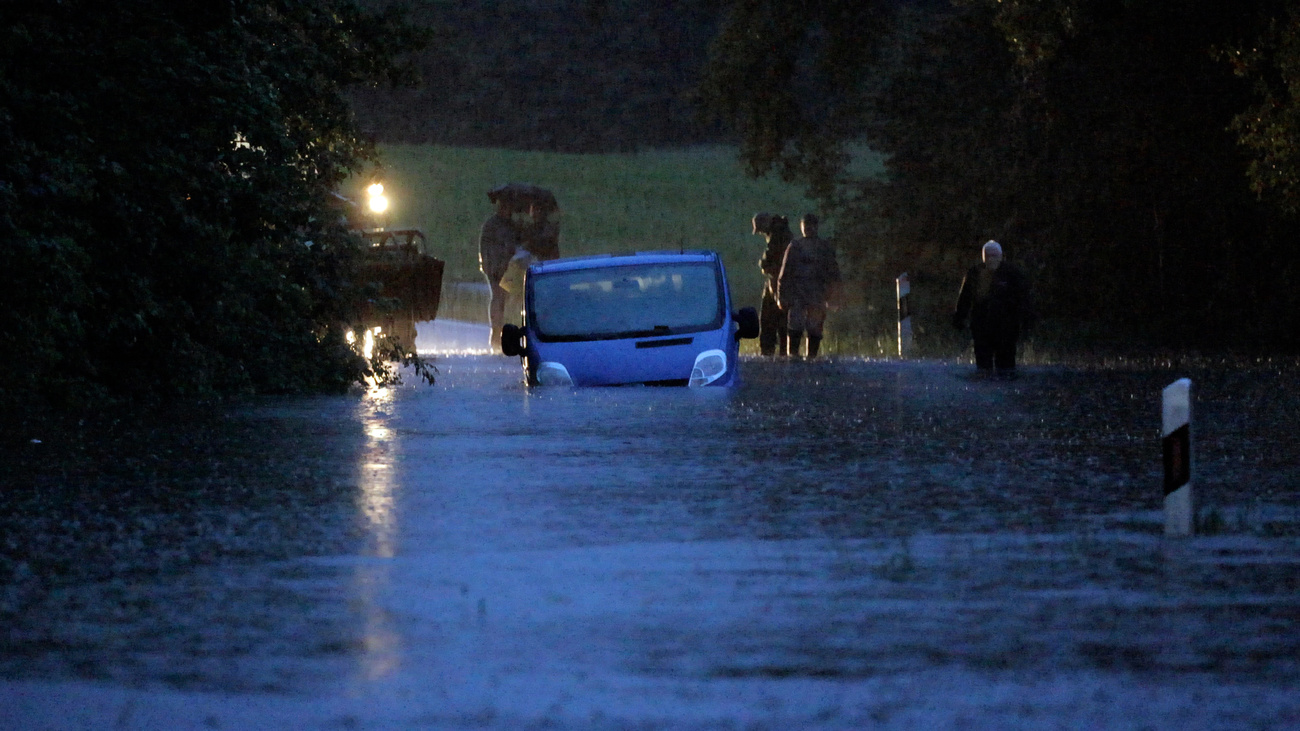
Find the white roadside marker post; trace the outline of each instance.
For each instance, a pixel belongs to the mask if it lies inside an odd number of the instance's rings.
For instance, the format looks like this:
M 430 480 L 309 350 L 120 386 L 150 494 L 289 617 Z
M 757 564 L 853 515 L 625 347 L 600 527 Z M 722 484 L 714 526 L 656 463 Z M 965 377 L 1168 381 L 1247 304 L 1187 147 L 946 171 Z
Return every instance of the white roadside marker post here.
M 1191 426 L 1191 380 L 1183 377 L 1163 389 L 1162 405 L 1163 427 L 1162 445 L 1164 469 L 1164 512 L 1166 536 L 1191 536 L 1194 531 L 1193 472 Z
M 910 357 L 913 347 L 913 335 L 909 302 L 910 288 L 910 283 L 907 273 L 902 273 L 896 280 L 898 311 L 898 353 L 900 357 L 905 358 Z

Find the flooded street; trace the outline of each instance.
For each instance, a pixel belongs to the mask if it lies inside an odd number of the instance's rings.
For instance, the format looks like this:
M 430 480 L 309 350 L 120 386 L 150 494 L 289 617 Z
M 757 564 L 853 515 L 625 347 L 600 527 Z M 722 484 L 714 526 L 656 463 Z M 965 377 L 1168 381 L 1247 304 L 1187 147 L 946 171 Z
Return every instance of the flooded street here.
M 739 389 L 525 389 L 516 359 L 477 355 L 438 356 L 438 383 L 335 397 L 265 399 L 212 414 L 187 414 L 159 425 L 126 427 L 112 443 L 79 446 L 76 435 L 34 435 L 9 455 L 0 504 L 0 728 L 899 728 L 934 727 L 1276 728 L 1300 725 L 1300 390 L 1300 370 L 1263 365 L 1188 372 L 1158 369 L 1031 367 L 1012 383 L 973 381 L 967 365 L 846 360 L 807 364 L 745 360 Z M 1183 375 L 1195 381 L 1196 489 L 1206 536 L 1169 540 L 1161 535 L 1160 389 Z

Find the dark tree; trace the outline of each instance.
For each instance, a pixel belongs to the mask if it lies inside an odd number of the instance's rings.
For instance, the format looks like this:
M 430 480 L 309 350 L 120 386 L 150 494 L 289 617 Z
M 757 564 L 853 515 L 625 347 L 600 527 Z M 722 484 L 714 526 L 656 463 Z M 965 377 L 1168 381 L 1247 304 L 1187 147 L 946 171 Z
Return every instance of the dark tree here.
M 350 271 L 358 247 L 328 203 L 341 179 L 373 157 L 372 147 L 359 136 L 343 94 L 349 85 L 399 79 L 405 74 L 392 50 L 420 39 L 393 15 L 367 15 L 348 0 L 242 0 L 203 4 L 132 0 L 106 5 L 77 0 L 0 5 L 0 309 L 0 397 L 13 401 L 38 392 L 73 399 L 88 392 L 155 395 L 239 391 L 293 391 L 344 387 L 370 368 L 343 345 L 339 326 L 350 318 Z
M 904 7 L 888 36 L 875 37 L 876 56 L 842 56 L 844 64 L 824 70 L 815 54 L 790 58 L 788 36 L 774 48 L 746 21 L 720 36 L 707 90 L 713 108 L 747 135 L 744 159 L 755 173 L 774 165 L 809 187 L 840 218 L 839 228 L 867 277 L 883 283 L 903 269 L 947 289 L 986 238 L 1002 238 L 1035 278 L 1044 315 L 1076 333 L 1091 331 L 1123 344 L 1134 338 L 1173 345 L 1239 346 L 1263 350 L 1297 346 L 1297 296 L 1288 284 L 1300 260 L 1294 222 L 1258 200 L 1247 181 L 1250 146 L 1260 156 L 1252 169 L 1256 189 L 1287 199 L 1294 126 L 1286 61 L 1292 41 L 1277 3 L 1200 0 L 1172 5 L 1152 0 L 971 0 L 942 11 Z M 743 102 L 754 95 L 755 57 L 769 64 L 763 87 L 819 90 L 796 123 L 764 124 L 773 106 Z M 810 38 L 823 21 L 798 2 L 735 2 L 735 17 L 805 18 Z M 885 179 L 855 179 L 837 153 L 857 141 L 885 155 Z M 1223 58 L 1223 48 L 1262 48 L 1238 66 L 1262 87 L 1264 103 L 1250 110 L 1252 90 Z M 778 107 L 792 101 L 768 95 Z
M 1268 14 L 1264 30 L 1255 41 L 1228 45 L 1223 50 L 1223 55 L 1239 75 L 1252 81 L 1256 92 L 1257 101 L 1234 119 L 1233 127 L 1254 155 L 1249 172 L 1252 189 L 1292 215 L 1300 213 L 1300 10 L 1288 3 L 1280 3 L 1282 7 Z
M 848 160 L 843 145 L 861 136 L 865 122 L 862 105 L 870 77 L 867 73 L 875 60 L 893 13 L 884 1 L 840 0 L 809 2 L 786 0 L 739 0 L 731 4 L 712 48 L 700 90 L 706 113 L 725 121 L 741 135 L 741 158 L 752 175 L 762 175 L 775 168 L 786 179 L 809 182 L 814 194 L 824 199 L 833 196 L 839 173 Z

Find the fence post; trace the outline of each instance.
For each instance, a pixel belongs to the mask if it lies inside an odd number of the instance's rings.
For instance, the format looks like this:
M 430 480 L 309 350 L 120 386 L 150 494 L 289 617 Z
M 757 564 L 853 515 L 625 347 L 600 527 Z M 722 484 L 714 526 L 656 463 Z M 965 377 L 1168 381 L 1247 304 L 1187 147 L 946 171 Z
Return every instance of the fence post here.
M 910 308 L 909 304 L 910 284 L 907 273 L 903 273 L 896 278 L 896 285 L 898 308 L 898 353 L 900 357 L 906 358 L 911 356 L 913 349 L 913 337 Z
M 1162 406 L 1162 446 L 1164 470 L 1164 519 L 1166 536 L 1191 536 L 1194 532 L 1193 463 L 1191 421 L 1191 380 L 1183 377 L 1163 389 Z

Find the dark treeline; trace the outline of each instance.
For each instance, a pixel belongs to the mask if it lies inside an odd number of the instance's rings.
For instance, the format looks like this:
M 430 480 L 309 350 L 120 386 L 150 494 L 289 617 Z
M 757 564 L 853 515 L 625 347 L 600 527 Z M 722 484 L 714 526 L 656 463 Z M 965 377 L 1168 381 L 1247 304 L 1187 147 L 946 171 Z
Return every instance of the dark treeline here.
M 412 20 L 435 31 L 435 41 L 417 59 L 426 83 L 410 90 L 360 89 L 351 94 L 362 127 L 383 141 L 597 153 L 695 144 L 723 139 L 721 126 L 704 124 L 693 97 L 722 10 L 717 0 L 667 0 L 651 3 L 628 0 L 541 0 L 514 2 L 467 0 L 463 2 L 425 2 L 412 4 Z
M 755 174 L 775 170 L 807 184 L 837 217 L 843 245 L 872 290 L 886 292 L 895 273 L 909 271 L 918 285 L 946 294 L 987 238 L 997 238 L 1033 277 L 1046 335 L 1052 331 L 1084 336 L 1076 345 L 1207 347 L 1274 351 L 1300 348 L 1300 250 L 1296 218 L 1298 106 L 1292 92 L 1300 88 L 1300 26 L 1290 3 L 1258 0 L 963 0 L 946 9 L 891 13 L 884 3 L 835 0 L 811 5 L 793 0 L 745 0 L 732 5 L 706 76 L 705 95 L 711 110 L 744 134 L 743 159 Z M 887 156 L 884 180 L 849 174 L 844 150 L 861 143 Z M 924 325 L 937 331 L 945 314 L 935 302 Z

